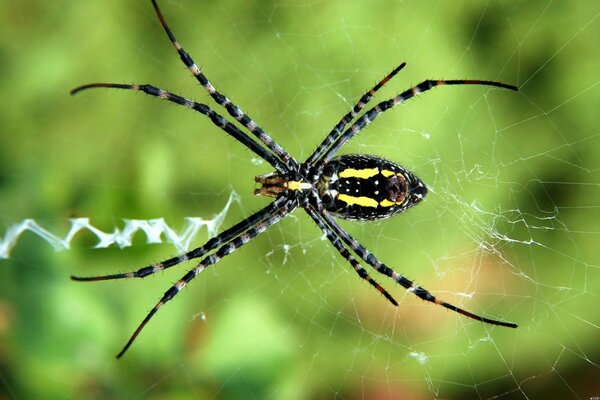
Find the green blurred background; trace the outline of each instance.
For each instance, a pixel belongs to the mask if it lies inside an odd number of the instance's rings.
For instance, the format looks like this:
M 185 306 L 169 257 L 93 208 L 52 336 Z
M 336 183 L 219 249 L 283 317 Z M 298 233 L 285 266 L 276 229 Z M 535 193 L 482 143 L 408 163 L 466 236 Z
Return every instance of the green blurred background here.
M 297 158 L 304 159 L 362 93 L 403 60 L 409 64 L 377 97 L 381 101 L 427 78 L 489 78 L 521 86 L 520 93 L 477 87 L 438 88 L 382 116 L 342 150 L 380 155 L 395 160 L 420 176 L 433 190 L 423 204 L 401 216 L 379 223 L 342 225 L 387 263 L 444 299 L 479 314 L 520 324 L 517 330 L 486 326 L 423 302 L 382 278 L 377 278 L 401 303 L 394 309 L 343 262 L 301 210 L 203 274 L 155 316 L 126 355 L 117 362 L 114 357 L 146 313 L 191 264 L 141 280 L 75 283 L 67 277 L 129 271 L 176 254 L 172 245 L 148 245 L 140 234 L 129 248 L 94 249 L 95 235 L 80 232 L 69 251 L 57 252 L 31 232 L 22 235 L 7 260 L 0 260 L 0 399 L 59 398 L 228 398 L 319 399 L 536 398 L 585 399 L 599 395 L 600 347 L 598 226 L 600 195 L 598 108 L 600 101 L 600 6 L 594 1 L 473 2 L 459 6 L 452 2 L 418 1 L 220 1 L 162 0 L 161 7 L 176 35 L 211 80 Z M 14 224 L 31 217 L 54 234 L 66 235 L 71 217 L 90 217 L 95 226 L 106 232 L 123 227 L 123 218 L 165 218 L 174 229 L 182 228 L 184 216 L 211 218 L 222 210 L 232 191 L 242 198 L 227 213 L 225 228 L 266 204 L 266 199 L 252 197 L 253 177 L 270 169 L 199 114 L 138 94 L 97 89 L 70 98 L 69 89 L 87 82 L 149 83 L 213 105 L 181 64 L 158 23 L 149 1 L 46 1 L 0 2 L 0 91 L 0 237 Z M 204 230 L 194 243 L 208 239 Z

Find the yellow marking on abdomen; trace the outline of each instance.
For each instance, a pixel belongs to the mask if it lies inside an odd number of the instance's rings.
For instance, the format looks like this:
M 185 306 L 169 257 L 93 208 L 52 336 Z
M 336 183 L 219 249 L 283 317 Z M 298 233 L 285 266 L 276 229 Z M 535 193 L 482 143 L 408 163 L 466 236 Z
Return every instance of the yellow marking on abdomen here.
M 378 168 L 370 168 L 358 169 L 348 168 L 343 170 L 338 174 L 340 178 L 358 178 L 367 179 L 379 173 Z
M 395 205 L 398 204 L 394 202 L 386 199 L 383 199 L 379 204 L 380 206 L 385 207 L 390 207 Z
M 389 170 L 382 170 L 381 173 L 384 177 L 388 177 L 394 175 L 398 174 L 397 173 Z
M 338 194 L 337 199 L 344 202 L 349 205 L 358 205 L 364 207 L 376 207 L 379 203 L 374 199 L 364 196 L 357 197 L 344 194 Z

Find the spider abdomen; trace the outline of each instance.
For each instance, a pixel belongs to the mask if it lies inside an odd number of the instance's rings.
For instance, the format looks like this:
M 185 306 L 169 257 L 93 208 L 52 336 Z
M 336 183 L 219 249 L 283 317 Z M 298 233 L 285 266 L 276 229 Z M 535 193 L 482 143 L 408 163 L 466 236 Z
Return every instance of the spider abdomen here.
M 373 220 L 382 219 L 403 211 L 419 203 L 427 193 L 427 189 L 424 183 L 416 176 L 394 162 L 376 156 L 366 155 L 343 155 L 334 158 L 325 165 L 317 186 L 324 209 L 341 218 L 352 220 Z

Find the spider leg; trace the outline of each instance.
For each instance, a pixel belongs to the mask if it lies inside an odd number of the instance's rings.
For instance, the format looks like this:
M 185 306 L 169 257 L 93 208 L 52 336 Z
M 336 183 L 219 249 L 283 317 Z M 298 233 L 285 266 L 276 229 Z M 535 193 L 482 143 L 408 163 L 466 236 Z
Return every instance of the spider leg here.
M 131 272 L 98 276 L 83 277 L 77 276 L 71 276 L 71 279 L 77 281 L 96 281 L 131 278 L 143 278 L 179 264 L 189 260 L 202 257 L 209 252 L 238 236 L 256 224 L 261 223 L 270 218 L 282 205 L 286 200 L 280 197 L 262 209 L 256 212 L 242 221 L 207 241 L 205 244 L 182 255 L 174 257 L 158 263 L 147 266 Z
M 381 286 L 372 278 L 368 274 L 366 270 L 361 265 L 343 245 L 340 240 L 338 235 L 328 228 L 327 224 L 319 213 L 312 206 L 306 206 L 305 209 L 308 214 L 323 232 L 331 243 L 338 251 L 342 257 L 348 261 L 360 277 L 368 282 L 388 299 L 393 305 L 398 306 L 397 301 Z
M 156 97 L 187 107 L 207 116 L 214 124 L 233 137 L 260 157 L 266 161 L 279 171 L 284 173 L 286 170 L 285 166 L 277 157 L 219 114 L 212 110 L 209 106 L 184 98 L 180 96 L 148 84 L 141 85 L 109 83 L 93 83 L 80 86 L 70 91 L 72 95 L 91 88 L 112 88 L 137 91 L 143 92 L 151 96 Z
M 171 300 L 191 281 L 206 268 L 218 262 L 223 258 L 241 247 L 279 221 L 295 209 L 297 203 L 293 201 L 283 201 L 283 205 L 271 213 L 268 218 L 259 223 L 249 228 L 244 232 L 232 238 L 220 247 L 213 253 L 209 255 L 200 261 L 197 266 L 190 270 L 172 286 L 165 292 L 163 296 L 142 321 L 121 351 L 117 354 L 116 358 L 120 358 L 128 349 L 148 322 L 158 311 L 164 304 Z
M 412 98 L 437 86 L 450 85 L 478 85 L 489 86 L 518 91 L 518 87 L 498 82 L 481 80 L 426 80 L 396 96 L 380 103 L 370 109 L 359 118 L 341 135 L 337 139 L 322 156 L 318 159 L 317 163 L 327 163 L 337 152 L 343 146 L 355 135 L 363 129 L 375 119 L 380 114 Z
M 173 45 L 179 54 L 182 61 L 192 74 L 213 99 L 218 104 L 226 109 L 228 113 L 243 125 L 263 143 L 290 169 L 296 170 L 299 166 L 296 160 L 278 144 L 261 128 L 246 114 L 229 99 L 218 91 L 208 80 L 189 54 L 183 49 L 168 26 L 159 8 L 156 0 L 151 0 L 161 24 Z
M 380 89 L 402 69 L 406 65 L 405 61 L 395 68 L 370 90 L 363 95 L 350 111 L 344 116 L 305 162 L 304 165 L 312 166 L 322 155 L 332 143 L 336 141 L 342 133 L 346 125 L 351 122 L 354 118 L 368 103 L 377 91 Z
M 321 215 L 326 222 L 328 227 L 332 230 L 362 259 L 380 273 L 391 278 L 410 292 L 414 293 L 415 295 L 423 300 L 434 303 L 468 317 L 485 323 L 507 327 L 516 328 L 517 324 L 490 319 L 477 315 L 446 302 L 438 299 L 425 289 L 420 286 L 414 284 L 413 282 L 377 260 L 377 258 L 342 228 L 332 217 L 326 210 L 323 210 Z

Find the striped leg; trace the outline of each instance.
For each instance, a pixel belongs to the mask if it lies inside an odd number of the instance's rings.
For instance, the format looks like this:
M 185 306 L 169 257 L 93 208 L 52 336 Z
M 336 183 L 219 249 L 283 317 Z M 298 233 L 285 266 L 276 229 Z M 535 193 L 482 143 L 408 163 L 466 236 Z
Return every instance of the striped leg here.
M 160 22 L 173 45 L 179 54 L 182 61 L 201 85 L 217 103 L 226 109 L 228 113 L 243 125 L 263 143 L 290 169 L 297 170 L 299 165 L 295 159 L 277 143 L 245 113 L 225 96 L 217 91 L 215 87 L 211 84 L 191 57 L 181 46 L 168 26 L 157 4 L 156 0 L 151 0 Z
M 287 201 L 267 219 L 262 221 L 251 227 L 244 232 L 234 237 L 220 247 L 213 253 L 201 260 L 198 265 L 189 271 L 163 294 L 163 296 L 147 315 L 137 328 L 122 350 L 115 357 L 119 358 L 125 353 L 135 340 L 141 331 L 149 321 L 158 311 L 164 304 L 171 300 L 191 281 L 206 268 L 217 263 L 224 257 L 230 254 L 241 247 L 255 237 L 262 233 L 294 210 L 297 205 L 294 201 Z
M 326 222 L 328 227 L 336 233 L 352 250 L 357 255 L 380 273 L 391 278 L 410 292 L 414 293 L 415 295 L 423 300 L 434 303 L 468 317 L 485 323 L 507 327 L 516 328 L 516 324 L 489 319 L 472 313 L 446 302 L 438 299 L 425 289 L 415 284 L 410 280 L 378 261 L 376 257 L 353 238 L 341 227 L 337 223 L 327 211 L 323 210 L 321 215 Z
M 83 277 L 75 276 L 71 276 L 71 279 L 77 281 L 96 281 L 131 278 L 143 278 L 179 264 L 189 260 L 202 257 L 209 252 L 238 236 L 257 223 L 261 223 L 269 219 L 282 205 L 286 200 L 280 197 L 270 204 L 232 227 L 224 231 L 217 236 L 210 239 L 205 244 L 182 255 L 174 257 L 158 263 L 138 269 L 138 271 L 100 276 Z
M 155 87 L 147 84 L 141 85 L 137 85 L 110 83 L 93 83 L 81 86 L 74 89 L 69 92 L 73 95 L 81 91 L 93 88 L 112 88 L 137 91 L 143 92 L 151 96 L 160 98 L 194 110 L 209 117 L 214 124 L 226 132 L 267 162 L 280 172 L 284 173 L 286 170 L 282 162 L 275 156 L 265 148 L 220 115 L 204 104 L 198 103 L 167 91 Z
M 360 277 L 368 282 L 388 299 L 393 305 L 398 306 L 397 301 L 381 286 L 373 279 L 369 276 L 367 272 L 343 245 L 340 240 L 338 235 L 331 230 L 318 212 L 314 208 L 307 206 L 305 210 L 323 232 L 327 238 L 338 251 L 342 257 L 348 261 Z
M 351 122 L 354 118 L 368 103 L 376 92 L 381 88 L 403 68 L 407 64 L 403 62 L 382 79 L 382 80 L 362 96 L 359 101 L 355 104 L 351 111 L 344 116 L 305 162 L 305 165 L 311 166 L 318 160 L 331 144 L 335 142 L 342 133 L 347 124 Z
M 518 88 L 514 86 L 498 82 L 478 80 L 427 80 L 388 100 L 381 102 L 369 110 L 358 119 L 334 142 L 318 161 L 320 163 L 325 163 L 329 161 L 346 142 L 372 122 L 378 115 L 410 99 L 419 94 L 427 91 L 437 86 L 450 85 L 480 85 L 497 87 L 516 91 Z

